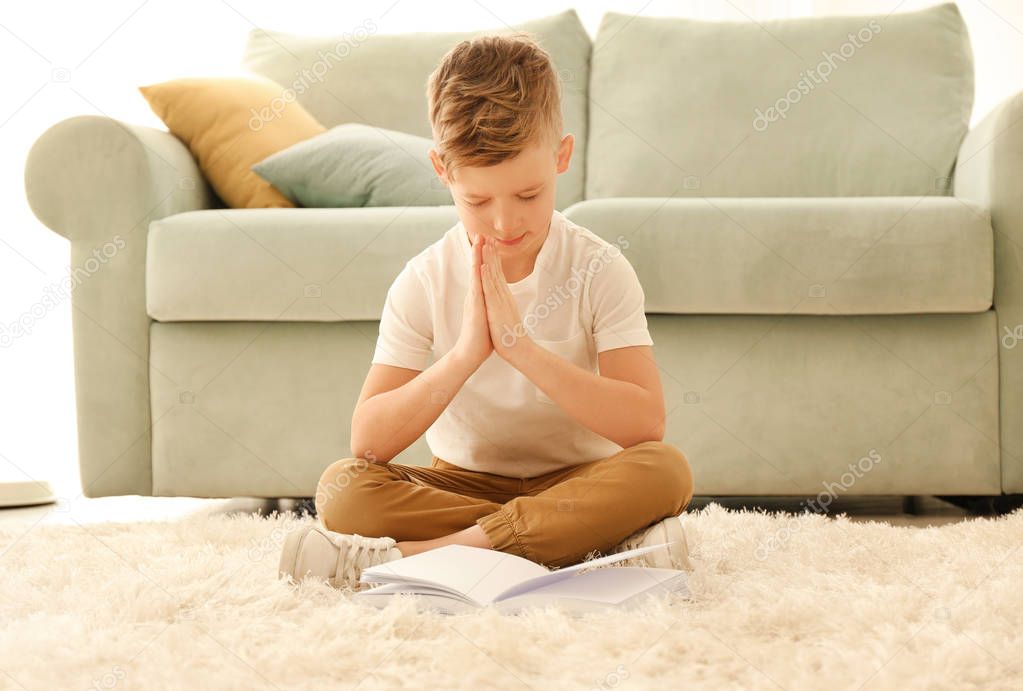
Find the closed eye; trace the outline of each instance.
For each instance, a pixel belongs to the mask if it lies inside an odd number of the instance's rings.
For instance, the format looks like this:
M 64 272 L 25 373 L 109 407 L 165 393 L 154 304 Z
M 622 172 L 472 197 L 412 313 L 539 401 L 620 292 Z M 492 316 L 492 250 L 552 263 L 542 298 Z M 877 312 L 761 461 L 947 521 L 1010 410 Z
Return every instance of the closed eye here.
M 465 202 L 468 206 L 473 207 L 478 207 L 482 206 L 490 200 L 483 200 L 483 201 L 475 203 L 467 201 Z M 529 201 L 535 199 L 539 196 L 539 193 L 529 196 L 519 196 L 518 198 L 524 201 Z

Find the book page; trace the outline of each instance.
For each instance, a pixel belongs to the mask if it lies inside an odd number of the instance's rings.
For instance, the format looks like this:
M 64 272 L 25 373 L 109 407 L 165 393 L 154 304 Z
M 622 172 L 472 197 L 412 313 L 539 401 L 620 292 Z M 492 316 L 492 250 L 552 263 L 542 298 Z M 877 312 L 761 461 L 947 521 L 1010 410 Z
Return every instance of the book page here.
M 387 584 L 365 591 L 355 593 L 354 599 L 358 601 L 372 605 L 378 608 L 384 608 L 393 598 L 405 596 L 416 598 L 417 611 L 435 610 L 445 614 L 460 614 L 478 611 L 479 605 L 475 604 L 469 604 L 462 600 L 454 599 L 449 595 L 440 591 L 435 591 L 423 593 L 404 590 L 405 586 L 398 584 Z
M 495 595 L 494 601 L 504 600 L 553 582 L 571 578 L 584 569 L 596 568 L 614 563 L 661 548 L 670 543 L 662 543 L 633 549 L 587 561 L 574 565 L 547 572 L 517 583 L 506 590 Z
M 648 567 L 616 567 L 614 568 L 600 568 L 577 575 L 573 578 L 554 582 L 526 592 L 523 597 L 529 597 L 541 595 L 553 598 L 572 598 L 612 605 L 617 605 L 635 596 L 650 590 L 656 590 L 667 582 L 678 578 L 685 573 L 677 570 Z
M 355 592 L 353 596 L 357 599 L 365 596 L 391 594 L 400 592 L 405 593 L 430 595 L 459 601 L 478 606 L 478 604 L 465 597 L 450 590 L 423 583 L 388 583 L 386 584 L 378 584 L 368 589 Z
M 570 613 L 583 613 L 609 607 L 630 608 L 642 598 L 669 592 L 690 596 L 687 575 L 682 571 L 649 567 L 620 567 L 616 568 L 600 568 L 576 574 L 573 578 L 561 580 L 512 598 L 498 601 L 495 606 L 502 614 L 513 614 L 532 607 L 557 606 Z M 354 599 L 383 608 L 392 597 L 404 595 L 416 597 L 418 610 L 434 609 L 450 615 L 474 610 L 478 605 L 466 603 L 443 591 L 422 586 L 395 583 L 382 585 L 355 594 Z
M 365 569 L 360 580 L 365 582 L 414 584 L 421 583 L 452 590 L 482 605 L 492 602 L 496 595 L 524 581 L 549 573 L 543 566 L 514 555 L 498 551 L 460 545 L 449 545 Z

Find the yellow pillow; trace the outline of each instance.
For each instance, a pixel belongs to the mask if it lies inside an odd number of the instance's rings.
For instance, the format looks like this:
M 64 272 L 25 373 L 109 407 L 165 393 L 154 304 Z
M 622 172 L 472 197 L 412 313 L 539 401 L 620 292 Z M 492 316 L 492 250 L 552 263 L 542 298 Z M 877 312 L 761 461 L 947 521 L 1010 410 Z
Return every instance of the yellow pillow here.
M 294 207 L 293 203 L 265 180 L 251 170 L 251 166 L 271 155 L 301 141 L 324 132 L 325 128 L 296 101 L 287 99 L 283 87 L 268 79 L 215 77 L 178 79 L 138 88 L 151 107 L 172 133 L 187 145 L 216 193 L 229 207 L 237 208 Z

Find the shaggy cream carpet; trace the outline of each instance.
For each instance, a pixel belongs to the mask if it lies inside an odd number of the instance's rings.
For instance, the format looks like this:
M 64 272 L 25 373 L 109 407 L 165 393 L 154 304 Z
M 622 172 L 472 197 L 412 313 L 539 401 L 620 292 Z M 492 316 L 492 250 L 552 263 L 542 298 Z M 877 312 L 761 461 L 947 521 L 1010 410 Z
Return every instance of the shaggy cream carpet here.
M 1023 510 L 998 519 L 975 519 L 933 528 L 896 527 L 817 515 L 732 511 L 712 504 L 683 517 L 693 548 L 692 600 L 662 600 L 631 614 L 611 613 L 572 618 L 553 609 L 507 618 L 490 611 L 455 617 L 417 613 L 411 602 L 395 602 L 383 611 L 349 602 L 347 593 L 309 582 L 295 588 L 276 580 L 277 559 L 283 536 L 301 520 L 293 516 L 198 516 L 175 522 L 57 526 L 0 525 L 0 689 L 143 689 L 504 688 L 612 689 L 745 688 L 750 689 L 1023 688 Z

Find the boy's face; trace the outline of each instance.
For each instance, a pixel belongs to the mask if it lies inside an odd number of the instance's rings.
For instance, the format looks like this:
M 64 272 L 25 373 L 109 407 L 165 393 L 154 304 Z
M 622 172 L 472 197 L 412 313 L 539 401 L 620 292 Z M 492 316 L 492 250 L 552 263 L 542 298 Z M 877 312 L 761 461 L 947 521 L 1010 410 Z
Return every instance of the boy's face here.
M 545 240 L 555 205 L 556 177 L 568 169 L 574 142 L 574 136 L 568 133 L 560 142 L 557 152 L 553 152 L 547 143 L 538 143 L 531 145 L 512 158 L 495 165 L 484 167 L 462 166 L 455 171 L 455 181 L 448 177 L 435 150 L 430 149 L 430 158 L 439 177 L 450 190 L 460 218 L 472 242 L 477 234 L 496 239 L 500 255 L 511 258 L 535 256 Z

